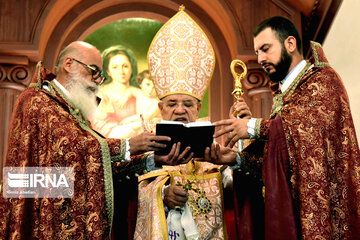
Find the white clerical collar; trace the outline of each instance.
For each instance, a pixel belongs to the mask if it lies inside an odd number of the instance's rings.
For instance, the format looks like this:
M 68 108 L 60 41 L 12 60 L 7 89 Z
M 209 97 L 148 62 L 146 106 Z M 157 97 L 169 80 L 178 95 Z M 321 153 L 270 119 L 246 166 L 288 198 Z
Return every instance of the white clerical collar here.
M 69 93 L 67 89 L 63 86 L 55 79 L 52 80 L 57 87 L 59 87 L 62 92 L 68 97 L 69 97 Z M 47 85 L 43 85 L 43 88 L 47 90 L 48 91 L 50 90 Z
M 294 81 L 297 76 L 303 69 L 306 65 L 306 60 L 303 60 L 299 62 L 287 75 L 280 83 L 280 86 L 281 92 L 285 92 L 289 87 L 293 81 Z

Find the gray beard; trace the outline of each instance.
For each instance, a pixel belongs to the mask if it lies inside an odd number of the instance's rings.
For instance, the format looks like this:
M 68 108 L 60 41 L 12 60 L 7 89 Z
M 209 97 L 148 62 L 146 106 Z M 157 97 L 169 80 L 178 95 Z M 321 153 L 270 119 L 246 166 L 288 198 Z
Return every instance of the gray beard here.
M 70 77 L 65 86 L 69 93 L 68 97 L 74 106 L 80 110 L 82 114 L 87 120 L 91 120 L 95 112 L 98 105 L 96 99 L 96 94 L 98 88 L 94 82 L 90 82 L 86 79 L 79 73 L 70 73 Z

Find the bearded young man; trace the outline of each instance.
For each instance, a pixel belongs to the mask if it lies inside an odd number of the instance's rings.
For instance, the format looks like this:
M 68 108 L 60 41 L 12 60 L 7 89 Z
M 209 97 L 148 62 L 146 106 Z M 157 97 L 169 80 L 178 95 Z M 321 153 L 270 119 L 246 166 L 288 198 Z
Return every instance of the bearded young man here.
M 115 171 L 117 178 L 125 179 L 130 176 L 143 173 L 146 168 L 146 162 L 143 155 L 133 156 L 147 151 L 153 151 L 166 146 L 156 141 L 169 141 L 168 137 L 156 136 L 150 133 L 145 133 L 128 140 L 105 138 L 92 129 L 88 121 L 97 106 L 96 99 L 96 93 L 99 85 L 103 82 L 101 53 L 95 47 L 85 42 L 78 41 L 70 44 L 60 53 L 56 67 L 56 76 L 39 64 L 33 78 L 33 83 L 24 91 L 18 97 L 11 120 L 7 155 L 5 161 L 5 167 L 72 167 L 74 171 L 74 194 L 72 198 L 0 198 L 0 239 L 22 239 L 26 238 L 47 239 L 109 239 L 113 217 L 113 182 L 112 175 Z M 155 159 L 161 163 L 166 163 L 168 156 Z
M 274 96 L 271 117 L 267 119 L 230 119 L 219 121 L 213 124 L 224 127 L 216 131 L 214 138 L 228 133 L 225 145 L 232 147 L 238 139 L 250 138 L 256 140 L 243 150 L 241 168 L 251 173 L 260 175 L 264 184 L 265 206 L 265 225 L 264 234 L 266 239 L 358 239 L 360 234 L 360 154 L 346 91 L 339 76 L 329 65 L 320 44 L 311 41 L 312 56 L 307 60 L 303 60 L 300 36 L 292 22 L 282 17 L 274 17 L 261 22 L 254 31 L 254 47 L 259 62 L 273 83 Z M 252 239 L 255 233 L 250 228 L 239 230 L 244 232 L 244 239 Z M 234 191 L 242 192 L 240 188 L 236 189 L 234 184 Z M 260 222 L 264 216 L 256 216 Z M 251 222 L 248 218 L 247 224 L 251 227 Z M 240 186 L 249 183 L 239 183 Z

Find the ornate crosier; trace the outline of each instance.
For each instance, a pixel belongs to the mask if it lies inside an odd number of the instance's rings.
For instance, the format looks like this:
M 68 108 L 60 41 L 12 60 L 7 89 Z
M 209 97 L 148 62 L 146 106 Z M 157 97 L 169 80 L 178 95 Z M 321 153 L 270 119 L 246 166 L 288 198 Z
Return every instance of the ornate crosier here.
M 245 63 L 238 59 L 236 59 L 231 62 L 230 68 L 235 81 L 235 88 L 232 93 L 237 100 L 238 102 L 243 93 L 241 79 L 245 77 L 247 73 L 247 68 L 245 64 Z M 240 74 L 235 71 L 235 67 L 238 63 L 243 69 L 243 72 L 241 73 Z
M 230 69 L 234 78 L 235 82 L 235 88 L 232 93 L 236 99 L 236 100 L 238 103 L 240 98 L 243 94 L 242 86 L 241 82 L 241 79 L 245 77 L 247 73 L 247 68 L 244 62 L 238 59 L 236 59 L 231 62 Z M 242 67 L 243 71 L 242 73 L 237 73 L 235 70 L 235 66 L 238 64 Z M 238 140 L 238 149 L 240 152 L 243 148 L 243 142 L 240 138 L 240 140 Z M 234 109 L 234 114 L 235 116 L 236 112 Z M 240 116 L 237 116 L 237 118 L 240 118 Z

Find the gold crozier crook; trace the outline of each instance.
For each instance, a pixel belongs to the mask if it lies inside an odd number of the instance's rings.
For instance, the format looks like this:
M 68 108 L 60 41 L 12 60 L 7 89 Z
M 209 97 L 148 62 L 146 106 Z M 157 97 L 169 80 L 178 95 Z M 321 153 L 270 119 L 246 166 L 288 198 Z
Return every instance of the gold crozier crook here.
M 231 62 L 230 68 L 235 81 L 235 88 L 232 93 L 238 102 L 240 98 L 243 94 L 241 79 L 245 77 L 247 73 L 247 68 L 244 62 L 238 59 L 236 59 Z M 238 63 L 243 69 L 243 72 L 241 73 L 240 74 L 235 71 L 235 67 Z M 240 152 L 243 148 L 243 141 L 244 140 L 240 139 L 238 141 L 238 149 Z M 240 118 L 238 115 L 237 118 Z
M 236 59 L 231 62 L 230 68 L 235 81 L 235 88 L 232 93 L 237 100 L 238 101 L 243 94 L 241 79 L 245 77 L 247 73 L 247 68 L 244 62 L 238 59 Z M 243 69 L 243 72 L 241 73 L 240 74 L 235 71 L 235 67 L 238 63 Z

